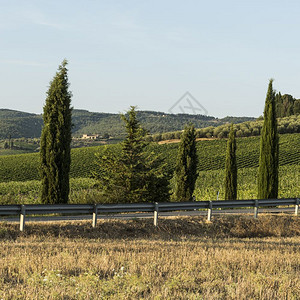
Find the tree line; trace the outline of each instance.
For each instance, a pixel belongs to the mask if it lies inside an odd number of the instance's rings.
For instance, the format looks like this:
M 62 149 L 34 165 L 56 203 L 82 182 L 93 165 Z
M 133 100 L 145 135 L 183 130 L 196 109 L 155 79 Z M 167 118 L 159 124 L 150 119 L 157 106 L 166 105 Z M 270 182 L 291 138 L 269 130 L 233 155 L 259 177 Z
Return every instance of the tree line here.
M 263 117 L 259 117 L 256 121 L 250 121 L 242 123 L 236 124 L 234 126 L 236 134 L 236 137 L 260 136 L 262 131 L 263 123 Z M 196 129 L 196 138 L 228 138 L 230 133 L 231 123 L 226 124 L 215 127 L 211 126 L 204 128 L 200 128 Z M 281 118 L 279 118 L 277 122 L 278 124 L 278 134 L 300 133 L 300 114 Z M 148 141 L 152 141 L 156 142 L 175 139 L 179 139 L 183 131 L 177 131 L 173 132 L 169 132 L 151 135 L 146 137 Z
M 277 117 L 286 117 L 297 114 L 300 114 L 300 99 L 296 99 L 292 96 L 288 94 L 281 95 L 281 93 L 280 92 L 275 94 L 275 100 L 277 113 Z
M 180 137 L 180 143 L 176 160 L 176 166 L 174 174 L 170 174 L 162 158 L 158 155 L 144 151 L 150 142 L 146 140 L 147 132 L 137 119 L 136 109 L 132 106 L 129 111 L 121 116 L 126 132 L 126 136 L 121 145 L 120 151 L 116 153 L 107 148 L 104 153 L 96 154 L 97 169 L 92 176 L 97 179 L 98 187 L 109 202 L 137 202 L 180 201 L 192 201 L 197 174 L 196 131 L 192 123 L 186 125 Z M 69 175 L 71 159 L 70 152 L 72 121 L 71 93 L 69 89 L 67 61 L 64 60 L 50 84 L 43 113 L 44 125 L 41 138 L 40 162 L 42 189 L 41 199 L 44 204 L 68 203 L 69 187 Z M 258 198 L 277 198 L 278 186 L 278 140 L 275 95 L 272 86 L 272 80 L 270 80 L 266 100 L 264 114 L 264 122 L 262 127 L 259 170 L 258 179 Z M 237 178 L 235 128 L 231 125 L 227 146 L 225 180 L 225 199 L 237 199 Z M 173 177 L 175 181 L 175 193 L 171 194 L 169 181 Z

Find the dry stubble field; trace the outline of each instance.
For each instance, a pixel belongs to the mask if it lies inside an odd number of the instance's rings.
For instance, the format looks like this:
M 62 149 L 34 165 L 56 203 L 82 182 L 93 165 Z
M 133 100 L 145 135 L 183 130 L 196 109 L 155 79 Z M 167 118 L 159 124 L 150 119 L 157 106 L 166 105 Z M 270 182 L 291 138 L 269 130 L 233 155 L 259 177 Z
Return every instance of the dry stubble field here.
M 278 215 L 270 216 L 260 215 L 258 221 L 249 216 L 215 217 L 212 223 L 207 223 L 204 217 L 186 217 L 159 219 L 159 228 L 154 228 L 150 219 L 122 221 L 123 220 L 99 221 L 97 229 L 92 229 L 90 222 L 28 223 L 25 233 L 19 233 L 17 223 L 0 223 L 0 299 L 300 299 L 300 217 Z

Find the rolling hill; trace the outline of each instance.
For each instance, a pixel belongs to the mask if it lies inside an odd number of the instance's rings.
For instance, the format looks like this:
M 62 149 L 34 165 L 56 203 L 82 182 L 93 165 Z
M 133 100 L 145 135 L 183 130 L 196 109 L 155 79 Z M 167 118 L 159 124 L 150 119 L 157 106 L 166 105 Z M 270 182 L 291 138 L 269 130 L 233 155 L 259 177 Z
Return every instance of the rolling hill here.
M 146 111 L 138 111 L 138 118 L 145 128 L 152 134 L 159 133 L 182 130 L 186 123 L 191 122 L 198 128 L 202 128 L 210 126 L 218 126 L 230 122 L 237 123 L 254 120 L 254 118 L 248 117 L 228 117 L 220 119 L 210 116 L 182 114 L 167 114 L 162 112 Z M 101 135 L 108 134 L 114 137 L 119 138 L 124 136 L 123 125 L 118 114 L 90 112 L 86 110 L 81 110 L 73 109 L 73 136 L 80 136 L 83 134 L 97 134 Z M 43 120 L 41 115 L 6 109 L 0 109 L 0 139 L 6 139 L 10 136 L 13 138 L 36 138 L 40 137 L 41 131 L 43 124 Z

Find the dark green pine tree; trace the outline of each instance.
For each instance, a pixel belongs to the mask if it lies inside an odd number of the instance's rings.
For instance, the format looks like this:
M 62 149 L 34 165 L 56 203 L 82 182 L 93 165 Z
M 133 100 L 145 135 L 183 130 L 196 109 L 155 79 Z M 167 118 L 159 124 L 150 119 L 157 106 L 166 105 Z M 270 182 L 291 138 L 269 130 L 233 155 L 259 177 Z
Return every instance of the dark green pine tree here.
M 225 168 L 225 200 L 236 200 L 237 198 L 237 173 L 236 152 L 236 146 L 235 133 L 234 128 L 232 123 L 227 143 L 226 159 Z
M 40 155 L 41 169 L 42 191 L 41 197 L 42 203 L 48 204 L 67 203 L 69 194 L 69 175 L 71 159 L 70 155 L 71 133 L 72 122 L 71 119 L 72 114 L 71 101 L 71 93 L 69 89 L 67 62 L 65 59 L 60 66 L 54 78 L 50 83 L 43 114 L 44 126 L 42 130 Z
M 122 114 L 121 118 L 124 122 L 127 135 L 125 139 L 122 143 L 122 151 L 120 159 L 120 162 L 123 166 L 124 170 L 124 182 L 125 186 L 126 196 L 129 202 L 137 202 L 142 199 L 144 194 L 146 191 L 146 172 L 147 172 L 146 168 L 144 152 L 146 145 L 145 139 L 146 131 L 142 127 L 137 119 L 135 107 L 131 106 L 130 110 L 128 111 L 127 116 Z
M 182 134 L 180 143 L 178 151 L 177 162 L 175 172 L 175 190 L 174 194 L 175 198 L 175 201 L 192 201 L 193 194 L 197 177 L 198 177 L 197 169 L 197 165 L 198 161 L 196 149 L 196 134 L 195 129 L 193 124 L 186 125 Z
M 276 109 L 275 100 L 275 93 L 272 86 L 273 80 L 271 79 L 269 83 L 268 90 L 265 103 L 264 114 L 264 121 L 261 134 L 260 151 L 259 165 L 258 174 L 258 199 L 270 199 L 278 197 L 278 172 L 279 150 L 279 139 L 277 129 Z
M 103 201 L 112 202 L 121 202 L 125 203 L 138 202 L 148 202 L 169 201 L 169 183 L 170 175 L 166 170 L 166 165 L 161 158 L 155 155 L 146 149 L 148 144 L 145 140 L 146 131 L 142 127 L 136 116 L 135 107 L 132 106 L 126 115 L 121 115 L 121 118 L 124 122 L 127 135 L 120 148 L 107 147 L 104 151 L 96 154 L 96 158 L 97 170 L 93 172 L 93 176 L 98 180 L 98 186 L 103 194 Z

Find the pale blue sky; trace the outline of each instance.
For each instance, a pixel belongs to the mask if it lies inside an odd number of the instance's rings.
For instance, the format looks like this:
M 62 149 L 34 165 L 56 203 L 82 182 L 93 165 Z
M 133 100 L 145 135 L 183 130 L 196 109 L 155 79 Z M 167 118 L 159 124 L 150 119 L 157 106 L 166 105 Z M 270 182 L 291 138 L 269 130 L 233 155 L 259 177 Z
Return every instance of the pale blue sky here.
M 143 110 L 167 111 L 187 90 L 207 109 L 209 115 L 221 117 L 228 115 L 243 116 L 258 116 L 262 114 L 268 80 L 274 78 L 274 88 L 279 91 L 291 94 L 300 99 L 300 41 L 299 37 L 300 21 L 300 1 L 195 1 L 155 1 L 94 1 L 88 0 L 64 1 L 50 0 L 0 1 L 0 73 L 1 87 L 0 91 L 1 107 L 38 113 L 42 112 L 47 88 L 63 58 L 69 59 L 69 75 L 74 107 L 100 112 L 122 112 L 131 105 L 136 105 Z

